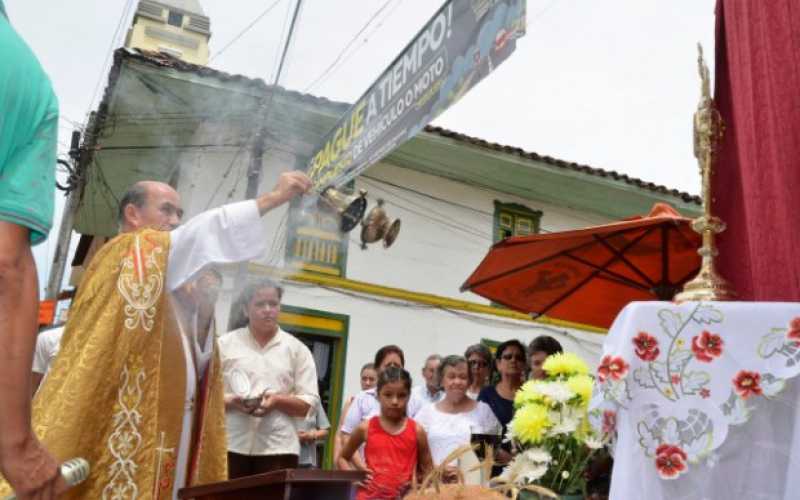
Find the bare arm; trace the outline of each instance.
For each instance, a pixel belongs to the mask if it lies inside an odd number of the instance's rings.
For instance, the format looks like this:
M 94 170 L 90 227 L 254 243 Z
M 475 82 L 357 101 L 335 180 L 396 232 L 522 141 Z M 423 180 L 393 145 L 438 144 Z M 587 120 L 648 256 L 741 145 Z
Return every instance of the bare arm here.
M 339 469 L 344 470 L 367 470 L 366 467 L 359 467 L 357 464 L 353 463 L 353 457 L 357 455 L 357 451 L 366 440 L 367 426 L 368 422 L 362 422 L 353 432 L 349 437 L 343 447 L 339 459 Z
M 342 429 L 337 429 L 333 440 L 334 448 L 333 456 L 334 458 L 334 466 L 338 468 L 338 460 L 342 449 L 346 441 L 346 435 L 340 430 Z M 341 413 L 342 416 L 346 416 L 350 408 L 352 402 L 354 398 L 351 396 L 345 404 Z
M 425 478 L 429 472 L 433 469 L 433 465 L 431 453 L 425 430 L 418 424 L 416 428 L 418 455 L 418 462 L 417 466 L 419 474 L 419 478 Z
M 310 179 L 303 173 L 299 171 L 292 171 L 281 174 L 275 186 L 271 192 L 261 194 L 255 199 L 261 216 L 265 214 L 269 211 L 289 201 L 296 196 L 301 195 L 309 191 L 312 186 Z
M 0 341 L 4 347 L 0 351 L 0 471 L 18 494 L 28 495 L 35 494 L 37 498 L 53 499 L 59 474 L 58 465 L 33 434 L 31 427 L 31 369 L 35 344 L 38 312 L 38 283 L 34 260 L 30 249 L 27 229 L 11 223 L 0 221 Z M 58 489 L 63 490 L 63 482 Z
M 287 395 L 275 394 L 268 394 L 263 397 L 260 409 L 252 413 L 255 416 L 262 416 L 271 411 L 280 411 L 285 414 L 292 417 L 305 417 L 308 413 L 311 407 L 308 403 L 296 397 Z

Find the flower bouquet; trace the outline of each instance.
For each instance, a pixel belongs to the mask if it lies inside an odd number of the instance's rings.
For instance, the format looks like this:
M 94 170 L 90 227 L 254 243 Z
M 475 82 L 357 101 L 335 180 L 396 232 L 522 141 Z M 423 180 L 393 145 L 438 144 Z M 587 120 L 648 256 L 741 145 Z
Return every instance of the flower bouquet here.
M 544 380 L 534 380 L 526 382 L 517 393 L 514 401 L 516 412 L 509 426 L 507 436 L 519 451 L 500 477 L 501 481 L 521 486 L 533 484 L 549 489 L 562 497 L 577 495 L 582 499 L 585 486 L 583 471 L 595 451 L 604 445 L 589 425 L 587 412 L 593 389 L 593 379 L 589 374 L 589 366 L 578 356 L 571 353 L 550 355 L 542 366 L 548 377 Z M 531 498 L 531 494 L 525 493 L 518 498 Z

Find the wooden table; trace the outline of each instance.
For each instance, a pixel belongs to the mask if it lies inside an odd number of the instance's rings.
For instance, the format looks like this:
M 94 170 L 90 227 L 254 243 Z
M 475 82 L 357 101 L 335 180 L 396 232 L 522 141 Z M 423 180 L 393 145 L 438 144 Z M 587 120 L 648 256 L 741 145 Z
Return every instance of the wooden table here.
M 286 469 L 227 481 L 180 489 L 178 493 L 179 499 L 216 500 L 260 500 L 264 499 L 285 500 L 311 500 L 315 499 L 336 500 L 349 500 L 354 497 L 356 488 L 355 483 L 365 478 L 365 473 L 357 471 L 326 471 L 315 469 Z

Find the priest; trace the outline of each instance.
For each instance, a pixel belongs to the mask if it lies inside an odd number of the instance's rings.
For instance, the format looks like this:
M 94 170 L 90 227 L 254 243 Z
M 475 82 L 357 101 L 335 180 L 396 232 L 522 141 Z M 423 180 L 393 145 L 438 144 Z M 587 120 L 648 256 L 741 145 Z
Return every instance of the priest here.
M 69 491 L 65 498 L 127 499 L 144 498 L 176 498 L 181 487 L 227 479 L 223 405 L 218 364 L 214 362 L 213 335 L 209 335 L 203 307 L 190 305 L 204 294 L 192 290 L 194 281 L 209 265 L 247 261 L 266 254 L 268 236 L 263 233 L 260 216 L 310 190 L 311 182 L 302 172 L 283 172 L 273 190 L 252 200 L 232 204 L 202 213 L 179 227 L 182 213 L 179 193 L 166 184 L 149 181 L 138 182 L 122 197 L 119 208 L 120 235 L 103 246 L 91 261 L 73 303 L 62 340 L 61 351 L 33 403 L 33 428 L 47 449 L 61 461 L 77 456 L 86 458 L 93 468 L 88 480 Z M 9 493 L 7 485 L 1 485 L 0 498 Z

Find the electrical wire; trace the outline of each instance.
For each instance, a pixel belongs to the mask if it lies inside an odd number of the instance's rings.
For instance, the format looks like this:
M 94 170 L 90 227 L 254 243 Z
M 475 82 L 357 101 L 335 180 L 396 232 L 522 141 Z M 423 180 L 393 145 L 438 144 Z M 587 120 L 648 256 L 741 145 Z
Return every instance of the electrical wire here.
M 119 20 L 113 36 L 106 53 L 102 67 L 92 94 L 92 97 L 88 105 L 88 109 L 92 109 L 99 89 L 104 77 L 107 73 L 111 55 L 113 53 L 115 45 L 117 44 L 121 30 L 124 25 L 133 4 L 133 0 L 127 0 Z
M 265 107 L 264 113 L 261 121 L 265 123 L 269 114 L 277 87 L 280 81 L 281 73 L 292 39 L 300 8 L 302 4 L 302 0 L 297 0 L 296 6 L 286 38 L 282 54 L 277 64 L 277 68 L 272 86 L 270 90 L 269 100 Z M 227 178 L 231 171 L 236 160 L 244 148 L 244 144 L 248 144 L 253 140 L 259 140 L 256 136 L 258 128 L 253 127 L 247 139 L 237 151 L 228 167 L 223 175 L 223 179 Z M 221 186 L 220 183 L 211 196 L 206 205 L 206 210 L 209 209 Z M 235 192 L 242 177 L 238 176 L 234 185 L 231 191 Z M 281 41 L 284 37 L 283 34 L 286 29 L 286 18 L 282 30 Z
M 271 4 L 263 11 L 250 23 L 236 35 L 221 49 L 209 58 L 209 62 L 212 61 L 223 53 L 234 44 L 251 29 L 264 17 L 272 11 L 282 0 L 277 0 Z
M 340 62 L 343 56 L 352 45 L 378 16 L 395 0 L 386 0 L 358 31 L 347 43 L 335 58 L 333 62 L 305 88 L 302 92 L 307 93 L 314 88 L 326 78 L 332 72 L 334 67 Z

